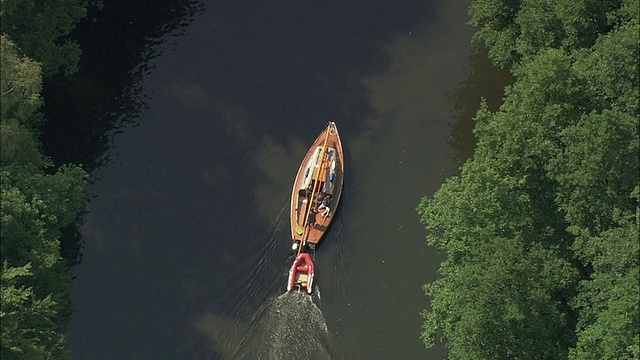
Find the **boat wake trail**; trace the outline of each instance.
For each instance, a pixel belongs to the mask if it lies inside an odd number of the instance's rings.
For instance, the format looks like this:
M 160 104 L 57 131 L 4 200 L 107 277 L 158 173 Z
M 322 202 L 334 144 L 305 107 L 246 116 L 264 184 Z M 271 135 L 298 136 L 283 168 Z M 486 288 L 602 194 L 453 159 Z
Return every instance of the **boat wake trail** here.
M 307 294 L 299 292 L 293 292 L 284 294 L 274 299 L 265 306 L 255 320 L 257 325 L 247 337 L 234 359 L 280 359 L 284 360 L 291 359 L 331 359 L 330 344 L 330 339 L 325 319 L 321 311 Z

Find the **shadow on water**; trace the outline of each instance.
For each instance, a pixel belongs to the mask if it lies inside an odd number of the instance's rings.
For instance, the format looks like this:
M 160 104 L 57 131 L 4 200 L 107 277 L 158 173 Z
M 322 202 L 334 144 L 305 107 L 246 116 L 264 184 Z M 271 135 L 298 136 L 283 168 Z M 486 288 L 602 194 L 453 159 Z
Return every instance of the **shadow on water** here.
M 449 96 L 453 117 L 450 143 L 455 152 L 454 159 L 457 163 L 461 164 L 472 156 L 475 149 L 476 141 L 473 131 L 475 124 L 474 119 L 480 107 L 481 101 L 484 98 L 490 111 L 497 111 L 502 102 L 505 87 L 513 83 L 514 79 L 508 70 L 498 70 L 487 57 L 487 51 L 484 47 L 476 46 L 468 56 L 469 66 L 466 77 L 462 84 Z
M 44 89 L 46 124 L 44 146 L 56 163 L 81 163 L 88 171 L 110 161 L 104 152 L 113 146 L 113 135 L 123 131 L 128 126 L 137 126 L 153 95 L 143 91 L 143 79 L 157 67 L 156 59 L 164 53 L 175 51 L 179 44 L 178 37 L 190 31 L 188 26 L 200 16 L 206 15 L 208 27 L 194 31 L 208 34 L 200 42 L 199 54 L 184 60 L 187 67 L 206 60 L 211 81 L 206 90 L 219 103 L 244 110 L 256 134 L 267 134 L 278 141 L 289 135 L 288 129 L 295 124 L 299 134 L 313 136 L 319 125 L 331 120 L 340 122 L 346 133 L 356 133 L 366 127 L 365 118 L 375 115 L 369 104 L 367 91 L 360 81 L 363 76 L 386 71 L 390 63 L 385 48 L 393 38 L 436 16 L 437 10 L 434 2 L 417 3 L 411 0 L 388 2 L 382 1 L 333 5 L 322 3 L 306 3 L 303 7 L 286 1 L 257 5 L 253 3 L 194 0 L 131 1 L 121 0 L 104 0 L 103 10 L 91 9 L 88 19 L 79 24 L 72 38 L 80 43 L 82 52 L 79 72 L 69 78 L 61 76 L 47 81 Z
M 80 164 L 89 172 L 107 160 L 102 155 L 112 145 L 113 135 L 121 131 L 123 125 L 135 124 L 139 115 L 147 106 L 144 96 L 140 96 L 143 77 L 149 73 L 154 66 L 152 60 L 161 54 L 159 45 L 183 35 L 186 28 L 203 10 L 202 0 L 148 0 L 131 2 L 126 0 L 104 0 L 103 8 L 90 7 L 86 19 L 79 23 L 71 37 L 80 44 L 82 52 L 78 72 L 69 77 L 61 75 L 45 81 L 43 95 L 46 100 L 44 110 L 46 119 L 43 142 L 46 151 L 57 164 L 70 163 Z
M 43 95 L 46 100 L 43 111 L 47 120 L 42 141 L 47 153 L 56 164 L 73 163 L 82 165 L 88 172 L 111 161 L 105 153 L 113 144 L 113 136 L 128 124 L 135 124 L 140 113 L 147 108 L 144 97 L 140 95 L 142 87 L 142 78 L 152 70 L 151 60 L 160 55 L 158 46 L 170 39 L 184 34 L 185 29 L 203 9 L 202 0 L 186 0 L 138 1 L 134 3 L 124 0 L 106 0 L 104 8 L 89 7 L 87 18 L 79 23 L 71 37 L 81 44 L 82 51 L 78 72 L 68 77 L 61 74 L 45 81 Z M 70 267 L 81 263 L 84 244 L 80 230 L 85 215 L 81 215 L 75 223 L 61 231 L 61 254 Z M 94 175 L 89 181 L 96 182 Z
M 237 359 L 280 359 L 284 360 L 291 359 L 331 359 L 331 351 L 330 338 L 325 319 L 319 308 L 315 305 L 311 297 L 304 293 L 297 292 L 283 294 L 268 302 L 257 315 L 255 323 L 238 351 L 232 358 Z

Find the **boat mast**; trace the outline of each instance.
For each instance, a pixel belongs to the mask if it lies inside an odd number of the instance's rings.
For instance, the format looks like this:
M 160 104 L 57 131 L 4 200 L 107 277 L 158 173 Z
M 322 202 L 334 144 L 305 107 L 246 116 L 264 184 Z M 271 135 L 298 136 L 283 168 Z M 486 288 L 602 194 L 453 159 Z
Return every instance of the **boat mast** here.
M 307 223 L 310 212 L 313 205 L 319 178 L 323 169 L 322 163 L 324 159 L 325 154 L 329 136 L 332 131 L 333 123 L 330 122 L 327 128 L 322 151 L 320 158 L 321 162 L 318 164 L 318 168 L 314 170 L 315 177 L 314 178 L 314 184 L 311 196 L 307 207 L 303 224 L 304 224 L 304 230 L 302 235 L 302 239 L 299 247 L 297 255 L 301 253 L 304 243 L 308 235 L 307 228 Z

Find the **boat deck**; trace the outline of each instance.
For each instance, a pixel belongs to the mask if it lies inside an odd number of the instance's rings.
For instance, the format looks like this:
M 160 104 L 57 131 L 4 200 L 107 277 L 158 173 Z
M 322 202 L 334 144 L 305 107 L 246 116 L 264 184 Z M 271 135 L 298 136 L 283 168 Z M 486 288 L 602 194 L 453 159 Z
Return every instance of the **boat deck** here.
M 340 139 L 335 123 L 330 123 L 316 139 L 305 156 L 298 171 L 291 194 L 291 211 L 290 215 L 292 239 L 296 242 L 305 243 L 313 245 L 319 243 L 330 224 L 337 209 L 343 188 L 344 165 L 343 161 L 344 157 Z M 324 208 L 320 208 L 321 201 L 328 197 L 329 215 L 323 217 Z M 315 224 L 309 224 L 310 212 L 310 203 L 312 208 L 317 210 L 315 217 Z

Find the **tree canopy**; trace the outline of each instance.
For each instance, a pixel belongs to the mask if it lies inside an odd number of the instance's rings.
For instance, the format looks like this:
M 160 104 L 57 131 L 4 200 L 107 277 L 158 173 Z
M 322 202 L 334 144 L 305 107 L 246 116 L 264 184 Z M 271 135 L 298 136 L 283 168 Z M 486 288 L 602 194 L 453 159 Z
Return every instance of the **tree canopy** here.
M 22 50 L 29 57 L 41 63 L 44 76 L 48 77 L 62 71 L 68 75 L 76 71 L 80 53 L 79 45 L 68 37 L 78 21 L 86 16 L 87 6 L 99 1 L 81 0 L 49 0 L 45 1 L 31 0 L 0 0 L 0 28 L 3 34 L 8 35 Z
M 461 167 L 460 175 L 449 178 L 433 196 L 424 198 L 417 209 L 429 232 L 428 243 L 448 254 L 440 269 L 441 278 L 424 287 L 431 300 L 431 309 L 423 311 L 425 345 L 445 342 L 451 359 L 637 359 L 640 355 L 640 277 L 639 220 L 640 170 L 639 121 L 640 87 L 638 61 L 640 57 L 638 1 L 519 1 L 477 0 L 469 6 L 473 24 L 479 27 L 475 38 L 485 43 L 495 64 L 510 67 L 517 80 L 507 89 L 503 104 L 495 114 L 482 107 L 476 116 L 475 134 L 478 141 L 474 156 Z
M 55 45 L 50 34 L 37 33 L 28 26 L 41 26 L 42 14 L 29 14 L 35 18 L 22 18 L 18 13 L 27 9 L 53 6 L 52 2 L 2 1 L 0 13 L 2 18 L 0 84 L 1 97 L 0 126 L 0 260 L 2 264 L 1 281 L 0 322 L 2 329 L 0 340 L 0 358 L 5 359 L 56 359 L 68 357 L 68 350 L 64 347 L 66 327 L 71 317 L 70 277 L 66 263 L 60 253 L 60 230 L 74 222 L 83 209 L 86 174 L 79 166 L 64 165 L 55 170 L 49 158 L 42 153 L 39 137 L 43 118 L 41 111 L 42 68 L 53 70 L 63 66 L 71 66 L 73 61 L 59 53 L 53 54 Z M 39 48 L 32 56 L 43 56 L 37 61 L 23 53 L 22 48 L 11 39 L 9 32 L 15 34 L 25 46 Z M 62 20 L 52 13 L 46 13 L 56 18 L 49 21 Z M 42 27 L 41 31 L 54 31 L 49 27 Z M 64 27 L 64 32 L 68 33 L 71 29 Z M 47 51 L 53 52 L 44 56 Z
M 622 0 L 475 0 L 470 3 L 471 24 L 477 28 L 474 39 L 487 45 L 490 57 L 498 67 L 512 67 L 520 61 L 531 57 L 541 50 L 547 48 L 558 48 L 570 51 L 591 47 L 599 35 L 609 32 L 621 18 L 628 14 L 630 2 L 621 7 Z

